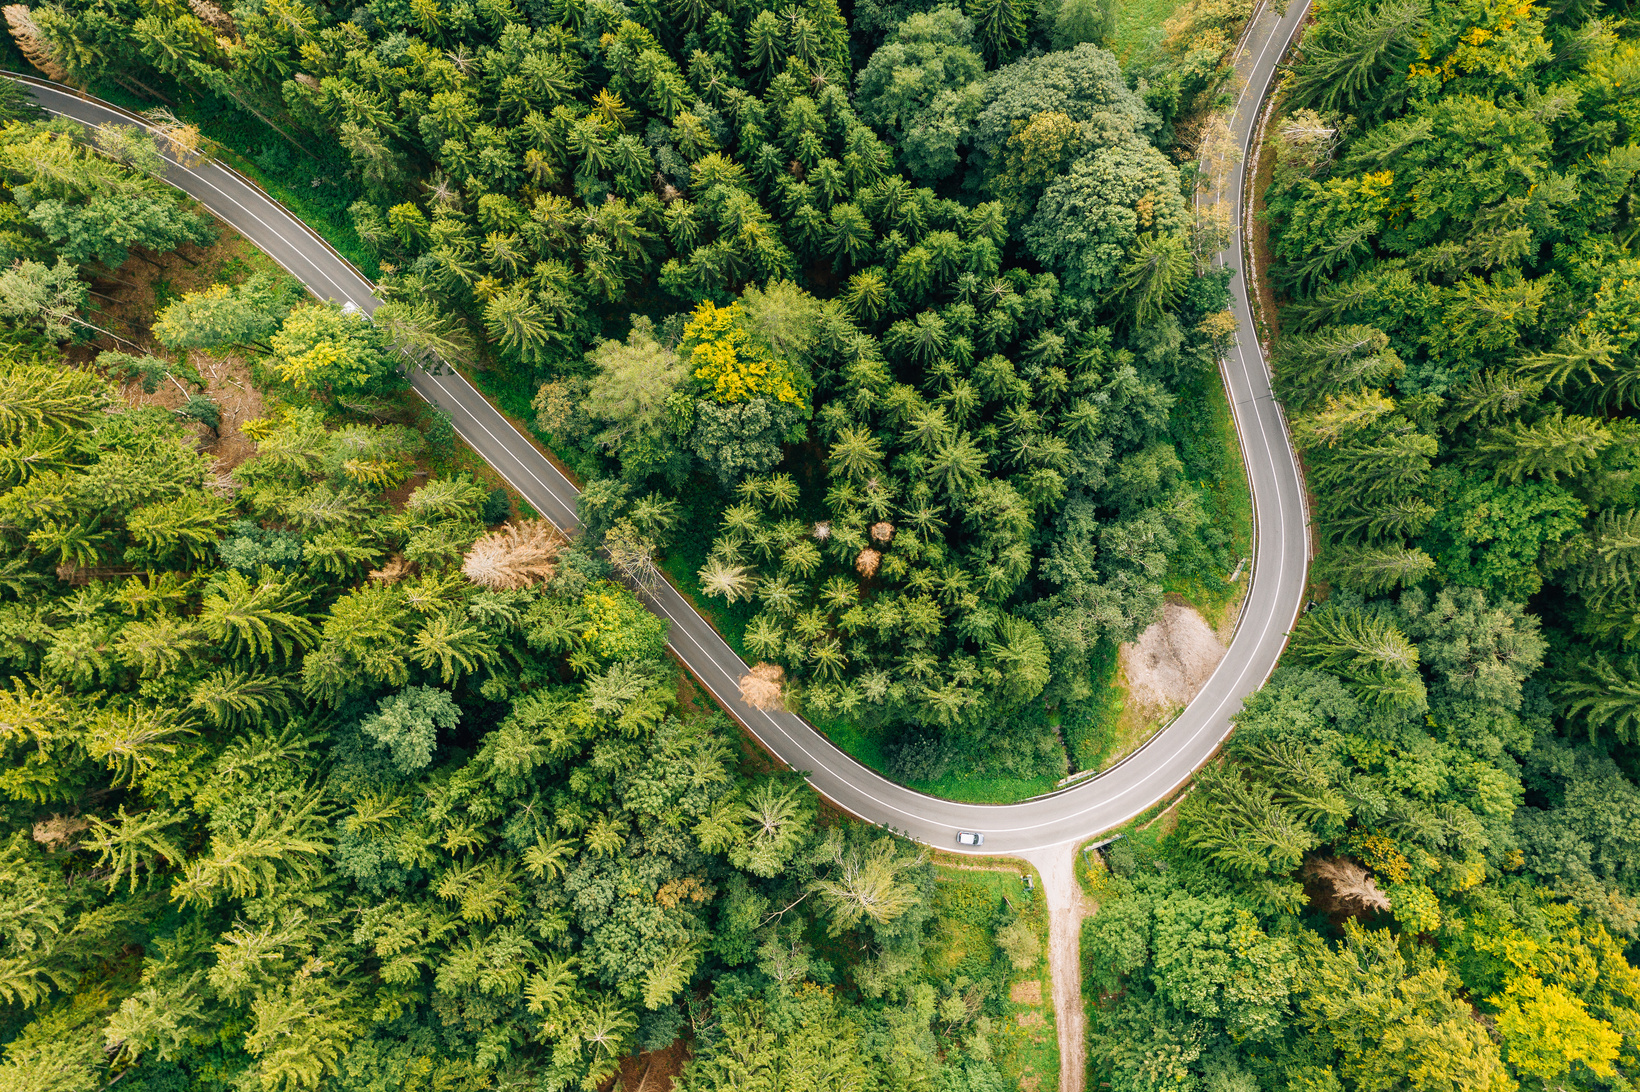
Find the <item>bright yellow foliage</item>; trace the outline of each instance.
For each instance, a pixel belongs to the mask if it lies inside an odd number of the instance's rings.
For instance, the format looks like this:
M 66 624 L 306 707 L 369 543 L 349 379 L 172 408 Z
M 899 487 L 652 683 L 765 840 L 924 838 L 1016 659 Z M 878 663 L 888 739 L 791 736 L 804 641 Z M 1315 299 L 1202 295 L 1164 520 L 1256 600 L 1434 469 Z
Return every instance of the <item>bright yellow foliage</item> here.
M 701 383 L 712 400 L 724 404 L 744 402 L 760 397 L 801 405 L 804 401 L 804 381 L 789 363 L 774 357 L 744 327 L 742 306 L 737 302 L 721 309 L 709 301 L 702 301 L 683 330 L 683 349 L 695 379 Z
M 344 313 L 333 307 L 309 306 L 294 310 L 270 341 L 274 353 L 272 362 L 283 380 L 300 389 L 362 389 L 388 367 L 372 340 L 370 322 L 360 313 Z
M 1599 1078 L 1613 1077 L 1623 1036 L 1609 1024 L 1589 1013 L 1584 1003 L 1566 989 L 1531 976 L 1522 976 L 1509 983 L 1504 996 L 1491 1000 L 1502 1009 L 1497 1018 L 1497 1028 L 1504 1041 L 1508 1059 L 1516 1071 L 1550 1082 L 1580 1062 Z
M 1390 883 L 1398 883 L 1407 879 L 1411 872 L 1410 864 L 1391 839 L 1381 834 L 1370 833 L 1357 835 L 1351 839 L 1350 846 L 1354 854 L 1383 881 Z
M 1393 914 L 1403 930 L 1409 933 L 1432 933 L 1441 926 L 1443 916 L 1438 898 L 1426 885 L 1412 883 L 1393 884 L 1389 890 Z
M 1427 32 L 1419 44 L 1419 61 L 1412 64 L 1408 73 L 1413 85 L 1428 93 L 1457 76 L 1489 75 L 1506 82 L 1519 82 L 1532 67 L 1548 60 L 1552 52 L 1542 36 L 1542 17 L 1534 11 L 1533 0 L 1476 0 L 1468 17 L 1473 24 L 1453 43 L 1444 30 Z

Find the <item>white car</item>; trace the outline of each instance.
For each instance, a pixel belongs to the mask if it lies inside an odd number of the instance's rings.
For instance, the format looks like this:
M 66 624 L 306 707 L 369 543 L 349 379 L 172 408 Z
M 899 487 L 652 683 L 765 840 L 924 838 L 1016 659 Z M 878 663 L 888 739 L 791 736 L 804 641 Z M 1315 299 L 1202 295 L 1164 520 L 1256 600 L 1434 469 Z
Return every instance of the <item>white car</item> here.
M 982 846 L 984 843 L 984 835 L 980 833 L 964 831 L 958 833 L 958 843 L 965 846 Z

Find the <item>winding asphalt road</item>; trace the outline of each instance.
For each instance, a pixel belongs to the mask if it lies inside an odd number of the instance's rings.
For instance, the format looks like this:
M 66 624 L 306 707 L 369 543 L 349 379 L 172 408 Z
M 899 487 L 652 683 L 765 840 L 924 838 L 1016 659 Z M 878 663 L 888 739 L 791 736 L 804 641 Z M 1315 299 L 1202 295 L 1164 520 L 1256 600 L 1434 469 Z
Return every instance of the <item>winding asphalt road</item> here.
M 661 587 L 649 605 L 671 622 L 670 643 L 691 672 L 779 758 L 802 772 L 820 793 L 846 811 L 947 851 L 1019 856 L 1075 843 L 1125 822 L 1185 783 L 1230 732 L 1229 718 L 1273 670 L 1302 600 L 1308 560 L 1306 517 L 1300 477 L 1238 275 L 1232 284 L 1239 345 L 1222 365 L 1254 497 L 1256 531 L 1251 588 L 1228 652 L 1197 698 L 1163 731 L 1121 765 L 1060 791 L 1013 805 L 966 805 L 926 796 L 890 782 L 847 756 L 799 716 L 753 709 L 738 700 L 738 681 L 747 668 L 717 633 L 669 584 Z M 372 312 L 379 305 L 370 282 L 310 229 L 244 177 L 221 164 L 184 165 L 171 161 L 165 178 L 257 246 L 318 296 Z M 416 391 L 450 415 L 458 433 L 540 513 L 566 531 L 576 528 L 575 487 L 462 376 L 416 372 L 411 377 Z M 1278 17 L 1272 10 L 1257 15 L 1243 45 L 1245 73 L 1233 129 L 1238 147 L 1245 148 L 1274 67 L 1308 6 L 1307 0 Z M 89 124 L 145 124 L 138 116 L 47 80 L 12 76 L 27 85 L 48 112 Z M 983 850 L 962 850 L 954 840 L 961 829 L 985 832 Z M 1227 195 L 1232 204 L 1232 223 L 1240 224 L 1241 167 L 1237 166 Z M 1243 255 L 1239 234 L 1221 260 L 1239 272 Z

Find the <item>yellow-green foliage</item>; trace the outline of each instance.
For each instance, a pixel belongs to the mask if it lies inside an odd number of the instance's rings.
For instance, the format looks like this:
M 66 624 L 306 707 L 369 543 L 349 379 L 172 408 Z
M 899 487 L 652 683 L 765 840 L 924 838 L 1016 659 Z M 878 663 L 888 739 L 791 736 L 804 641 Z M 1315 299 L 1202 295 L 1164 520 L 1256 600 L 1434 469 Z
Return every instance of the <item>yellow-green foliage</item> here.
M 586 628 L 582 632 L 582 638 L 589 649 L 605 659 L 614 661 L 637 660 L 658 655 L 664 645 L 666 628 L 662 621 L 644 610 L 626 590 L 612 583 L 600 582 L 584 595 L 581 605 L 587 616 Z
M 721 308 L 708 301 L 702 301 L 684 328 L 684 354 L 706 394 L 718 403 L 736 403 L 764 397 L 796 405 L 804 404 L 807 382 L 789 362 L 777 358 L 745 328 L 742 306 L 737 302 Z

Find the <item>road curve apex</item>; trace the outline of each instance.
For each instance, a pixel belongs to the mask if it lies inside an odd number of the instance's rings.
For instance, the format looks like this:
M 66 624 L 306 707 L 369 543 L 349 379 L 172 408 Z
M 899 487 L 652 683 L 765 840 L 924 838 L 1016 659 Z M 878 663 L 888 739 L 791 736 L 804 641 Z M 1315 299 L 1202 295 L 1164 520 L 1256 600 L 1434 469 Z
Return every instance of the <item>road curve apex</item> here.
M 806 776 L 818 793 L 851 814 L 945 850 L 985 856 L 1012 856 L 1081 841 L 1125 822 L 1172 794 L 1209 760 L 1232 728 L 1230 718 L 1273 671 L 1302 602 L 1310 558 L 1303 482 L 1283 415 L 1274 398 L 1241 277 L 1230 285 L 1238 341 L 1221 365 L 1254 501 L 1254 556 L 1247 600 L 1226 654 L 1197 697 L 1147 744 L 1110 770 L 1045 796 L 1007 805 L 964 804 L 927 796 L 883 778 L 843 752 L 800 716 L 751 708 L 739 700 L 739 680 L 749 668 L 670 583 L 645 596 L 648 607 L 671 622 L 671 647 L 690 671 L 771 753 Z M 184 164 L 168 157 L 165 179 L 258 247 L 318 297 L 372 312 L 380 304 L 374 284 L 321 237 L 244 175 L 218 162 Z M 457 433 L 540 513 L 565 530 L 577 529 L 574 485 L 459 372 L 411 371 L 415 391 L 449 415 Z M 1239 48 L 1236 75 L 1242 92 L 1229 120 L 1238 156 L 1223 187 L 1233 223 L 1241 224 L 1246 152 L 1276 65 L 1308 9 L 1307 0 L 1280 13 L 1260 5 Z M 6 73 L 31 91 L 48 113 L 93 126 L 111 123 L 148 125 L 144 118 L 69 87 L 39 78 Z M 1239 274 L 1244 256 L 1240 231 L 1217 260 Z M 961 831 L 984 833 L 983 846 L 958 846 Z

